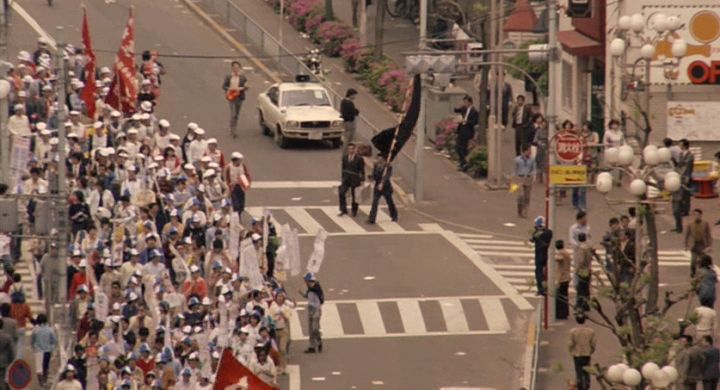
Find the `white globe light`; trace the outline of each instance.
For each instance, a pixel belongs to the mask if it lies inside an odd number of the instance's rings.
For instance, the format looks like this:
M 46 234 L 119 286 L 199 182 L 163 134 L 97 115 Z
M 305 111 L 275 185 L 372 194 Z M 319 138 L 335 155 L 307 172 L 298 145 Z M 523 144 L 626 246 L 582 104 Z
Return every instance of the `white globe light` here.
M 0 99 L 5 99 L 8 95 L 10 91 L 11 87 L 9 82 L 8 81 L 3 79 L 4 80 L 0 80 Z
M 666 20 L 668 30 L 673 31 L 677 30 L 682 27 L 682 23 L 679 18 L 680 17 L 676 16 L 672 15 L 673 16 L 668 16 Z
M 668 28 L 667 17 L 665 14 L 661 13 L 656 13 L 652 19 L 653 23 L 653 27 L 657 32 L 661 33 L 667 30 Z
M 657 165 L 660 161 L 660 157 L 658 153 L 658 148 L 653 145 L 649 145 L 644 148 L 643 153 L 643 159 L 645 163 L 652 166 Z
M 625 16 L 621 16 L 618 20 L 618 22 L 617 26 L 619 30 L 624 31 L 629 30 L 631 27 L 631 17 L 626 15 Z
M 624 372 L 628 369 L 627 365 L 620 363 L 621 364 L 616 364 L 609 367 L 606 374 L 607 379 L 611 382 L 616 383 L 621 383 L 623 380 L 623 376 Z
M 601 193 L 609 193 L 612 189 L 613 182 L 611 177 L 602 177 L 599 175 L 596 181 L 596 189 Z
M 654 57 L 655 53 L 655 46 L 651 44 L 646 44 L 641 47 L 640 51 L 641 55 L 644 59 L 651 59 Z
M 633 195 L 637 196 L 641 196 L 645 194 L 647 190 L 647 186 L 645 182 L 643 180 L 639 179 L 634 179 L 630 184 L 630 191 Z
M 650 178 L 649 182 L 654 185 L 647 185 L 647 191 L 646 189 L 647 198 L 650 199 L 656 199 L 660 197 L 661 193 L 657 185 L 657 181 L 652 178 Z
M 631 15 L 631 29 L 635 32 L 637 33 L 642 32 L 645 27 L 645 19 L 643 15 L 639 13 L 638 13 Z
M 653 373 L 653 375 L 650 379 L 654 387 L 659 388 L 667 388 L 672 382 L 670 377 L 668 373 L 661 369 Z
M 633 368 L 631 368 L 626 370 L 623 374 L 623 383 L 629 386 L 636 386 L 640 384 L 642 380 L 642 376 L 640 372 Z
M 618 159 L 618 164 L 625 166 L 632 164 L 634 157 L 634 151 L 632 147 L 628 145 L 623 145 L 619 148 Z
M 655 373 L 660 370 L 660 368 L 656 363 L 652 362 L 648 362 L 643 365 L 641 369 L 642 375 L 645 379 L 652 380 L 652 377 L 653 379 Z
M 616 57 L 621 56 L 625 51 L 626 45 L 625 40 L 624 40 L 620 38 L 616 38 L 611 41 L 611 42 L 609 50 L 612 55 Z
M 609 147 L 611 148 L 606 148 L 604 152 L 604 161 L 608 164 L 612 165 L 617 164 L 619 156 L 619 149 L 615 147 Z
M 687 54 L 687 50 L 688 46 L 686 41 L 682 39 L 676 39 L 673 43 L 671 49 L 672 55 L 677 58 L 683 57 Z
M 680 175 L 675 172 L 669 172 L 665 175 L 664 182 L 664 189 L 670 192 L 675 192 L 681 189 L 681 180 Z
M 672 366 L 668 365 L 669 366 L 665 366 L 660 370 L 665 373 L 669 376 L 669 380 L 671 384 L 677 380 L 678 379 L 679 375 L 679 374 L 676 368 Z
M 672 158 L 672 154 L 669 148 L 665 147 L 662 147 L 658 149 L 658 154 L 660 159 L 660 163 L 666 163 L 670 162 Z

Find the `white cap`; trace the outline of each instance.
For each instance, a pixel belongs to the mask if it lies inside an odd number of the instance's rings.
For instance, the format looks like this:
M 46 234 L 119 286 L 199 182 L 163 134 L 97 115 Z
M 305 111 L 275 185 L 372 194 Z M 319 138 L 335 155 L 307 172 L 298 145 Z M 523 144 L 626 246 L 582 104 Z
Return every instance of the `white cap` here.
M 142 82 L 143 87 L 145 85 L 151 85 L 151 84 L 150 80 L 146 79 L 145 78 Z
M 171 141 L 174 140 L 179 140 L 181 139 L 177 134 L 173 133 L 171 133 L 169 137 Z
M 132 248 L 130 251 L 130 255 L 133 256 L 137 256 L 139 255 L 139 251 L 135 248 Z
M 212 161 L 212 158 L 208 156 L 205 156 L 201 158 L 201 162 L 208 163 Z
M 187 124 L 187 128 L 194 131 L 195 130 L 199 128 L 198 124 L 194 122 L 191 122 Z
M 210 177 L 208 176 L 214 176 L 216 174 L 214 170 L 215 169 L 209 169 L 204 172 L 204 176 Z
M 40 135 L 43 136 L 47 136 L 51 135 L 51 132 L 50 131 L 46 129 L 42 129 L 41 131 L 40 129 Z
M 231 155 L 231 159 L 243 159 L 243 154 L 239 152 L 233 152 Z
M 196 265 L 192 265 L 190 268 L 190 270 L 192 273 L 197 272 L 201 271 L 200 270 L 200 268 Z
M 144 113 L 142 114 L 141 115 L 141 120 L 148 120 L 150 119 L 150 115 L 148 113 Z
M 203 135 L 205 134 L 205 130 L 201 128 L 197 128 L 193 131 L 198 135 Z
M 15 104 L 14 107 L 14 111 L 16 111 L 21 110 L 25 108 L 23 104 Z
M 100 121 L 96 121 L 93 125 L 93 126 L 95 129 L 99 129 L 103 127 L 104 123 Z
M 133 164 L 131 164 L 127 166 L 126 169 L 128 171 L 136 172 L 137 171 L 137 167 Z
M 131 128 L 129 129 L 128 129 L 127 133 L 128 135 L 135 134 L 135 135 L 138 134 L 138 130 L 135 128 Z
M 59 144 L 59 139 L 55 137 L 54 137 L 50 139 L 49 142 L 51 145 L 55 145 Z
M 139 121 L 141 118 L 141 114 L 137 113 L 133 114 L 131 118 L 133 119 L 131 120 L 134 120 Z
M 111 116 L 111 117 L 115 117 L 118 118 L 122 116 L 122 115 L 119 111 L 116 110 L 112 111 Z
M 143 101 L 140 106 L 143 111 L 148 112 L 152 111 L 152 103 L 148 101 Z
M 35 126 L 38 131 L 42 131 L 47 129 L 47 124 L 44 122 L 37 122 Z
M 219 164 L 218 164 L 215 162 L 210 162 L 208 165 L 208 167 L 219 171 Z
M 202 305 L 207 305 L 205 306 L 211 305 L 211 301 L 209 297 L 204 297 L 202 301 Z
M 109 67 L 102 67 L 100 70 L 100 74 L 111 73 L 111 71 Z
M 257 241 L 261 239 L 262 238 L 260 234 L 257 233 L 253 233 L 251 236 L 251 238 L 253 241 Z
M 81 259 L 78 266 L 81 267 L 87 267 L 87 260 L 85 259 Z
M 211 138 L 207 140 L 207 143 L 210 144 L 217 144 L 217 139 L 215 138 Z
M 166 128 L 170 127 L 170 124 L 168 120 L 164 119 L 160 119 L 158 122 L 158 125 L 162 127 Z
M 147 168 L 149 169 L 153 169 L 158 167 L 160 166 L 156 163 L 154 162 L 150 162 L 152 163 L 148 164 Z
M 154 158 L 155 161 L 159 162 L 164 160 L 164 157 L 161 155 L 156 155 Z
M 183 169 L 188 170 L 193 170 L 195 168 L 192 164 L 188 163 L 186 163 L 183 167 Z

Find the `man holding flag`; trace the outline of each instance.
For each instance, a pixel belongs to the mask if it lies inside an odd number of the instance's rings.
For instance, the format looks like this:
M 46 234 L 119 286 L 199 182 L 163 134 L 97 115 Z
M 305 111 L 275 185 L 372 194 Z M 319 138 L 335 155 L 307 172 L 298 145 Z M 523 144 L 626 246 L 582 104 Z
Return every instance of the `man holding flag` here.
M 85 86 L 82 90 L 81 97 L 87 109 L 87 116 L 94 121 L 96 117 L 96 57 L 92 47 L 86 8 L 83 7 L 82 39 L 87 59 L 84 69 L 85 77 Z

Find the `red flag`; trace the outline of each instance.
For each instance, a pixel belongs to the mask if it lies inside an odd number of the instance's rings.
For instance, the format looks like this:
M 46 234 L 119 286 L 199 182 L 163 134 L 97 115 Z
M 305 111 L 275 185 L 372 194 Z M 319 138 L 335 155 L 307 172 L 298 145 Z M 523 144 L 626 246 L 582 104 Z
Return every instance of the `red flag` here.
M 277 389 L 264 382 L 238 361 L 233 355 L 230 349 L 226 348 L 223 351 L 216 374 L 214 386 L 213 390 L 224 390 L 228 387 L 238 383 L 241 379 L 246 378 L 248 385 L 248 390 L 272 390 Z
M 114 68 L 114 75 L 110 90 L 106 98 L 105 102 L 114 108 L 126 114 L 135 112 L 138 91 L 137 84 L 137 69 L 135 64 L 134 35 L 134 26 L 133 9 L 131 6 L 128 21 L 121 41 L 121 45 L 116 56 Z
M 92 46 L 87 15 L 85 7 L 83 7 L 83 12 L 82 39 L 86 56 L 88 60 L 84 67 L 85 77 L 85 86 L 83 89 L 81 97 L 87 108 L 87 115 L 94 121 L 96 110 L 96 100 L 95 96 L 96 92 L 96 57 L 94 52 Z

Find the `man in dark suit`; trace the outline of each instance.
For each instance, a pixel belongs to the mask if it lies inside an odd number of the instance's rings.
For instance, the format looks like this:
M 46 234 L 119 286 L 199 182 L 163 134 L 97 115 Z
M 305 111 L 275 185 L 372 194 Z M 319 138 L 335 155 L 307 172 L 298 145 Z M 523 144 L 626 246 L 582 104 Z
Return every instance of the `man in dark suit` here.
M 230 131 L 233 138 L 237 137 L 237 132 L 236 134 L 238 119 L 243 102 L 245 99 L 245 92 L 248 88 L 246 85 L 247 79 L 243 72 L 242 66 L 239 61 L 232 61 L 231 66 L 231 73 L 224 78 L 222 88 L 225 92 L 225 96 L 229 103 L 230 111 Z
M 381 153 L 376 161 L 370 178 L 374 180 L 374 185 L 372 205 L 368 218 L 367 223 L 372 224 L 376 223 L 376 216 L 380 198 L 384 197 L 386 201 L 392 221 L 395 222 L 398 220 L 398 213 L 394 203 L 392 195 L 393 193 L 392 184 L 390 180 L 392 173 L 392 166 L 387 162 L 385 157 Z
M 340 216 L 348 214 L 346 199 L 347 191 L 351 190 L 352 206 L 352 216 L 356 217 L 359 205 L 356 201 L 355 189 L 362 184 L 364 177 L 364 160 L 356 151 L 356 146 L 353 142 L 347 145 L 347 154 L 343 156 L 342 160 L 341 183 L 339 190 L 339 200 Z
M 527 133 L 529 129 L 531 116 L 530 107 L 525 105 L 525 99 L 524 95 L 517 95 L 516 104 L 511 115 L 512 125 L 515 130 L 515 152 L 518 156 L 521 152 L 521 145 L 533 141 L 528 139 Z
M 16 348 L 15 343 L 10 335 L 4 332 L 4 321 L 0 321 L 0 388 L 8 388 L 5 382 L 6 371 L 8 367 L 12 362 L 15 358 L 16 354 Z
M 343 136 L 344 142 L 346 145 L 354 141 L 356 126 L 356 117 L 360 114 L 354 103 L 354 100 L 358 93 L 354 88 L 349 88 L 346 92 L 346 97 L 341 102 L 340 107 L 340 111 L 343 122 L 344 131 Z
M 680 174 L 683 186 L 681 190 L 682 194 L 681 203 L 681 216 L 689 216 L 691 205 L 691 193 L 690 189 L 694 166 L 694 154 L 689 150 L 690 146 L 688 139 L 683 139 L 679 141 L 681 151 L 677 161 L 675 163 L 676 167 Z
M 458 126 L 457 130 L 456 147 L 456 151 L 458 155 L 459 165 L 458 169 L 462 171 L 467 170 L 467 160 L 469 141 L 474 137 L 475 129 L 479 121 L 479 116 L 478 112 L 473 105 L 472 97 L 466 95 L 463 99 L 463 105 L 460 107 L 455 109 L 454 111 L 462 115 L 462 120 Z

